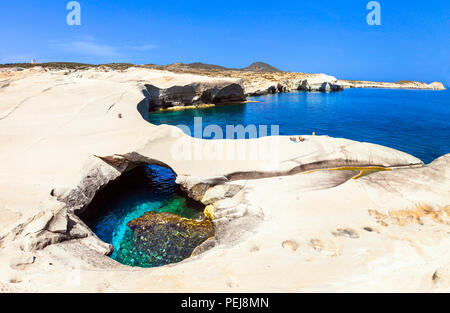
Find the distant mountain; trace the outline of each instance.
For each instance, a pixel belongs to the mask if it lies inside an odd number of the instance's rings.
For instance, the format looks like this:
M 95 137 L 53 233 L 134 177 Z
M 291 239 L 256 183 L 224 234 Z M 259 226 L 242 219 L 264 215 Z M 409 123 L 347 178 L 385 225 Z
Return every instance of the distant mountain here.
M 242 69 L 242 70 L 246 71 L 257 72 L 282 72 L 282 71 L 266 63 L 262 62 L 256 62 L 247 67 Z
M 149 68 L 164 70 L 175 71 L 188 72 L 192 71 L 196 72 L 207 71 L 244 71 L 261 73 L 268 72 L 274 73 L 282 71 L 264 62 L 256 62 L 247 67 L 241 69 L 235 68 L 229 68 L 217 65 L 207 64 L 199 62 L 198 62 L 188 64 L 182 63 L 176 63 L 165 65 L 146 64 L 141 66 Z M 75 69 L 83 69 L 99 67 L 107 67 L 119 70 L 124 70 L 131 67 L 140 66 L 128 63 L 120 63 L 102 64 L 96 65 L 76 63 L 66 62 L 52 62 L 48 63 L 43 63 L 33 64 L 29 63 L 13 64 L 0 64 L 0 68 L 13 66 L 25 68 L 29 68 L 38 66 L 46 68 Z
M 231 70 L 227 68 L 222 66 L 217 65 L 207 64 L 199 62 L 195 62 L 197 63 L 184 64 L 186 63 L 176 63 L 165 66 L 169 69 L 185 69 L 204 70 L 215 70 L 222 71 Z
M 204 69 L 209 70 L 228 70 L 228 68 L 221 66 L 217 65 L 207 64 L 199 62 L 194 63 L 188 64 L 186 65 L 192 68 Z
M 199 62 L 187 64 L 183 63 L 177 63 L 171 64 L 166 66 L 167 69 L 172 70 L 188 69 L 195 70 L 206 70 L 225 71 L 234 70 L 240 71 L 261 72 L 282 72 L 282 71 L 266 63 L 260 62 L 256 62 L 247 67 L 241 69 L 231 68 L 227 68 L 222 66 L 202 63 L 200 61 Z

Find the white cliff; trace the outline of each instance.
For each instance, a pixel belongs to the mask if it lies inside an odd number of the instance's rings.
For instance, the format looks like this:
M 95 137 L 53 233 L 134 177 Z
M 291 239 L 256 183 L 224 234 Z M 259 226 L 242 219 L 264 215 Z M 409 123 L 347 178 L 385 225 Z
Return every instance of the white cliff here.
M 426 166 L 418 159 L 405 153 L 377 145 L 323 136 L 305 136 L 304 144 L 293 144 L 287 137 L 272 137 L 243 141 L 205 141 L 189 137 L 175 127 L 152 125 L 145 120 L 150 104 L 146 84 L 165 88 L 210 81 L 210 77 L 133 68 L 123 71 L 94 70 L 76 71 L 50 71 L 37 68 L 18 72 L 7 71 L 0 74 L 0 290 L 8 292 L 21 291 L 62 292 L 262 292 L 359 291 L 448 291 L 450 287 L 450 240 L 448 236 L 450 217 L 450 155 L 445 156 Z M 146 163 L 168 166 L 177 174 L 177 180 L 191 197 L 213 207 L 217 236 L 199 247 L 191 258 L 180 263 L 159 268 L 145 269 L 126 267 L 107 257 L 112 247 L 100 241 L 77 216 L 101 188 L 132 166 Z M 370 166 L 386 170 L 356 179 L 361 170 Z M 244 158 L 237 158 L 236 151 L 244 151 Z

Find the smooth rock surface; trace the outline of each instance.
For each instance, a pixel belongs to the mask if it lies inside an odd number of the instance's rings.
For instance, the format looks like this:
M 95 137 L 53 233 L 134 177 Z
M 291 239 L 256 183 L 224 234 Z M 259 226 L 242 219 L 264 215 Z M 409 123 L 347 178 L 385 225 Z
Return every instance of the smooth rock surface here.
M 55 71 L 35 69 L 0 73 L 0 159 L 0 291 L 77 292 L 240 292 L 375 291 L 448 291 L 450 287 L 447 273 L 450 259 L 449 219 L 450 189 L 450 154 L 426 166 L 418 159 L 405 153 L 377 145 L 324 136 L 304 136 L 307 141 L 300 145 L 291 143 L 288 137 L 271 137 L 248 140 L 224 141 L 205 141 L 189 137 L 176 127 L 151 125 L 145 119 L 150 106 L 145 84 L 166 88 L 210 81 L 210 77 L 136 68 L 120 71 L 101 70 Z M 99 190 L 126 170 L 143 162 L 170 167 L 177 175 L 177 181 L 192 197 L 212 204 L 214 208 L 216 236 L 197 248 L 193 257 L 178 264 L 159 268 L 142 269 L 123 266 L 107 258 L 112 248 L 98 239 L 76 215 L 88 204 Z M 332 171 L 328 169 L 342 167 L 382 166 L 393 169 L 355 179 L 356 171 Z M 239 190 L 229 190 L 229 184 L 239 186 Z

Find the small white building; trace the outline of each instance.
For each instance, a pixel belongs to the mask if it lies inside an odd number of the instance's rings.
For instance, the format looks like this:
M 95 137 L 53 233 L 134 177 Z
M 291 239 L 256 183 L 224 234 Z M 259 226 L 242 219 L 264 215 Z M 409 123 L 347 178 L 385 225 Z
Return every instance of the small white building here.
M 37 61 L 34 59 L 32 59 L 30 63 L 33 64 L 37 64 Z

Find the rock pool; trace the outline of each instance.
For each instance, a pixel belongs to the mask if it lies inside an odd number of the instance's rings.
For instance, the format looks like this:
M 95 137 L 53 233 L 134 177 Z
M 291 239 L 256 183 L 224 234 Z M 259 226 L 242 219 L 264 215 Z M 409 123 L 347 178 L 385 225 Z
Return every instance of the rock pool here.
M 148 212 L 160 213 L 165 212 L 188 219 L 187 221 L 202 219 L 204 206 L 186 197 L 176 184 L 174 173 L 169 169 L 152 165 L 138 167 L 124 174 L 115 181 L 110 183 L 98 193 L 82 217 L 99 238 L 108 243 L 113 245 L 114 251 L 111 257 L 117 261 L 125 265 L 143 267 L 154 267 L 180 261 L 189 256 L 187 251 L 180 248 L 180 242 L 183 243 L 183 238 L 177 242 L 173 240 L 163 246 L 159 245 L 152 254 L 135 248 L 140 238 L 136 234 L 140 232 L 133 232 L 129 224 L 143 216 Z M 173 231 L 167 231 L 167 237 L 173 236 Z M 202 242 L 194 238 L 194 246 Z M 186 242 L 185 246 L 190 249 L 192 243 Z M 165 235 L 160 233 L 158 239 L 162 239 Z M 167 252 L 174 249 L 175 253 Z M 184 251 L 178 255 L 177 251 Z M 169 253 L 171 257 L 164 257 Z

